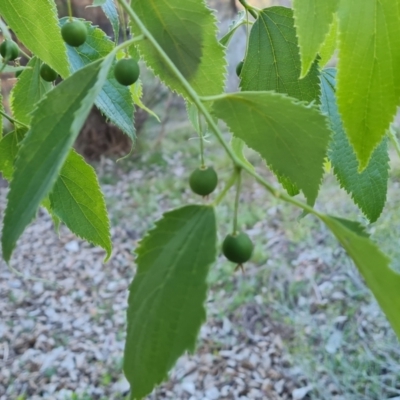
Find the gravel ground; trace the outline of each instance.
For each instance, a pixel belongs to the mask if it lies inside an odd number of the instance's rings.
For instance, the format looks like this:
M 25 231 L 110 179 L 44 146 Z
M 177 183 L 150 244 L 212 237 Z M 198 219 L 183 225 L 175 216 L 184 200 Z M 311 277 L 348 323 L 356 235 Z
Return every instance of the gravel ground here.
M 257 244 L 253 262 L 248 264 L 244 275 L 232 272 L 232 266 L 221 258 L 210 274 L 211 290 L 207 304 L 208 322 L 202 327 L 196 354 L 183 356 L 170 374 L 170 378 L 147 399 L 174 399 L 211 400 L 215 399 L 366 400 L 400 399 L 400 348 L 385 319 L 360 278 L 332 237 L 322 226 L 309 218 L 296 225 L 298 213 L 274 200 L 252 182 L 246 181 L 240 220 Z M 129 386 L 122 376 L 122 357 L 124 344 L 127 289 L 134 275 L 134 258 L 132 251 L 140 237 L 165 210 L 196 200 L 186 189 L 187 159 L 198 150 L 190 141 L 184 155 L 171 145 L 162 156 L 154 152 L 146 161 L 135 163 L 128 174 L 109 160 L 98 166 L 111 217 L 114 254 L 110 262 L 103 265 L 104 252 L 77 239 L 64 227 L 56 234 L 50 219 L 43 210 L 20 239 L 11 264 L 25 275 L 45 279 L 50 282 L 27 280 L 14 275 L 0 262 L 0 400 L 45 399 L 76 400 L 125 399 Z M 221 235 L 226 229 L 231 209 L 224 202 L 219 209 Z M 338 189 L 329 187 L 324 196 L 332 201 L 331 207 L 335 210 L 343 205 L 333 194 Z M 228 164 L 216 153 L 214 161 L 223 176 L 230 174 Z M 0 214 L 5 208 L 6 189 L 0 188 Z
M 20 395 L 25 395 L 27 399 L 70 399 L 74 392 L 88 395 L 92 399 L 119 399 L 128 389 L 128 385 L 121 377 L 121 359 L 123 354 L 127 288 L 133 276 L 134 257 L 131 253 L 139 236 L 137 231 L 122 225 L 113 228 L 114 256 L 108 264 L 103 265 L 104 252 L 75 238 L 66 228 L 62 227 L 59 237 L 54 231 L 51 219 L 41 210 L 36 221 L 28 228 L 19 242 L 12 260 L 12 266 L 26 275 L 49 280 L 45 282 L 23 279 L 11 273 L 2 262 L 0 272 L 0 400 L 16 399 Z M 262 307 L 256 303 L 241 308 L 237 313 L 221 318 L 211 296 L 208 305 L 209 321 L 201 330 L 199 348 L 195 355 L 182 357 L 172 374 L 170 381 L 148 398 L 193 399 L 302 399 L 310 389 L 298 370 L 292 368 L 288 354 L 284 350 L 279 326 L 273 325 Z M 114 210 L 126 206 L 127 196 L 123 186 L 146 177 L 139 171 L 128 175 L 115 186 L 105 186 L 106 193 L 121 198 L 113 206 Z M 4 188 L 0 196 L 0 211 L 4 211 L 6 190 Z M 160 206 L 168 206 L 161 201 Z

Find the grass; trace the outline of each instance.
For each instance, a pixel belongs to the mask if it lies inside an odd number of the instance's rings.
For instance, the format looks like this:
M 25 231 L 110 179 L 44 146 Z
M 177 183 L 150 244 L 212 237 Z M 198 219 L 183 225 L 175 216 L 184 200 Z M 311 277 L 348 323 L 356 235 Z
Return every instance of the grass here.
M 294 332 L 285 342 L 293 364 L 302 369 L 305 379 L 315 386 L 310 398 L 314 400 L 332 399 L 337 394 L 348 400 L 369 399 L 382 399 L 400 394 L 400 346 L 391 329 L 350 260 L 321 222 L 310 216 L 299 220 L 300 211 L 272 197 L 261 189 L 250 179 L 245 176 L 238 224 L 250 233 L 256 245 L 253 261 L 246 267 L 246 275 L 234 274 L 232 265 L 221 258 L 211 270 L 209 277 L 212 301 L 219 306 L 216 318 L 220 318 L 256 301 L 270 311 L 275 320 Z M 124 172 L 134 169 L 143 173 L 141 179 L 131 184 L 128 194 L 129 201 L 125 208 L 112 212 L 114 225 L 129 219 L 141 236 L 151 226 L 154 218 L 160 216 L 160 209 L 168 209 L 199 200 L 188 191 L 187 178 L 192 170 L 198 166 L 198 140 L 192 140 L 194 134 L 189 125 L 183 122 L 182 109 L 170 110 L 174 114 L 171 118 L 180 127 L 168 126 L 168 137 L 158 145 L 156 126 L 151 122 L 145 131 L 147 137 L 141 137 L 139 145 L 141 153 L 136 155 L 135 161 L 125 159 L 118 167 Z M 374 238 L 394 260 L 394 265 L 400 268 L 400 252 L 397 244 L 400 233 L 400 217 L 397 200 L 400 196 L 400 163 L 394 160 L 387 206 L 379 222 L 369 228 Z M 347 218 L 366 222 L 349 197 L 338 185 L 333 175 L 327 174 L 317 204 L 321 210 Z M 221 183 L 230 176 L 230 161 L 215 147 L 215 140 L 211 137 L 211 143 L 206 146 L 206 157 L 219 173 Z M 219 240 L 231 229 L 234 192 L 230 192 L 218 209 Z M 264 176 L 274 179 L 265 169 L 257 156 L 249 151 L 248 156 Z M 109 172 L 103 178 L 104 183 L 110 184 L 116 175 Z M 108 199 L 112 210 L 113 196 Z

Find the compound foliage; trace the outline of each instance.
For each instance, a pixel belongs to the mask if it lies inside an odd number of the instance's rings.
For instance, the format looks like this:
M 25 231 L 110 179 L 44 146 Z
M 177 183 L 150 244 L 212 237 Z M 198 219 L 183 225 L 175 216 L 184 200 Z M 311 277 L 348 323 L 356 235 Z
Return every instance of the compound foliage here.
M 124 372 L 131 385 L 131 399 L 141 399 L 165 378 L 177 359 L 186 351 L 194 351 L 197 333 L 205 319 L 204 301 L 207 295 L 207 274 L 220 251 L 238 268 L 252 258 L 253 244 L 248 235 L 237 226 L 242 175 L 249 175 L 274 196 L 299 208 L 305 218 L 318 218 L 329 228 L 353 260 L 396 332 L 400 337 L 400 276 L 391 269 L 390 259 L 373 243 L 362 224 L 321 213 L 314 208 L 327 161 L 331 164 L 340 186 L 345 189 L 370 223 L 377 221 L 385 204 L 389 172 L 388 142 L 398 145 L 390 125 L 400 103 L 400 0 L 294 0 L 293 8 L 273 7 L 260 10 L 241 0 L 244 7 L 223 37 L 218 39 L 216 17 L 203 0 L 95 0 L 93 6 L 102 7 L 113 27 L 114 41 L 90 22 L 70 16 L 59 20 L 54 0 L 0 0 L 0 27 L 2 34 L 0 71 L 16 75 L 11 97 L 11 115 L 0 109 L 1 116 L 12 121 L 15 130 L 3 136 L 0 131 L 0 172 L 10 183 L 2 233 L 2 255 L 8 264 L 19 238 L 41 206 L 47 209 L 56 227 L 63 223 L 78 236 L 104 249 L 108 259 L 112 252 L 109 222 L 104 199 L 94 170 L 71 148 L 93 105 L 135 142 L 134 107 L 142 107 L 139 61 L 154 72 L 166 86 L 184 98 L 187 104 L 188 116 L 199 136 L 199 166 L 188 178 L 188 185 L 199 197 L 199 205 L 187 205 L 166 213 L 141 241 L 137 249 L 137 272 L 130 288 L 124 361 Z M 226 50 L 232 36 L 248 32 L 246 51 L 236 69 L 240 82 L 238 92 L 225 94 Z M 210 131 L 232 160 L 232 177 L 226 182 L 219 182 L 216 170 L 205 161 L 203 137 Z M 218 251 L 216 209 L 232 187 L 236 189 L 232 230 Z M 259 153 L 282 187 L 270 183 L 260 176 L 242 154 L 246 146 Z M 223 120 L 232 134 L 232 141 L 226 142 L 217 121 Z M 325 67 L 334 54 L 338 54 L 338 69 Z M 211 203 L 210 197 L 218 187 L 216 199 Z M 121 24 L 124 40 L 118 40 Z

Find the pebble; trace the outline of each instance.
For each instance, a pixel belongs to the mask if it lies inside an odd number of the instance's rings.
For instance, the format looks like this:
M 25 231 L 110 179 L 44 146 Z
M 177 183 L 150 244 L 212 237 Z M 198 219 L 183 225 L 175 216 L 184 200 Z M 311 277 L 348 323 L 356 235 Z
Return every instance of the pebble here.
M 72 253 L 77 253 L 79 250 L 79 243 L 75 240 L 73 240 L 65 244 L 65 246 L 64 246 L 66 250 Z
M 312 384 L 304 387 L 295 389 L 293 390 L 292 395 L 293 400 L 302 400 L 313 388 Z

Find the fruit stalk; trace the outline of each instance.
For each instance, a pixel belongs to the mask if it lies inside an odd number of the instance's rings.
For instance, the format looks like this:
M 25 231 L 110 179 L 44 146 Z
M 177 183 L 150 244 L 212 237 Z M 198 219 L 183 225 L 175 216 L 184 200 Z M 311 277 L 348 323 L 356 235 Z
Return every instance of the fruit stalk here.
M 240 197 L 241 185 L 241 168 L 236 168 L 237 173 L 236 188 L 236 192 L 234 208 L 233 229 L 233 235 L 236 235 L 238 231 L 238 213 Z
M 200 149 L 201 167 L 201 168 L 205 168 L 204 149 L 204 137 L 202 128 L 201 123 L 201 117 L 199 111 L 198 114 L 198 119 L 199 131 Z
M 69 17 L 69 21 L 72 22 L 73 19 L 72 14 L 72 9 L 71 0 L 67 0 L 68 10 Z

